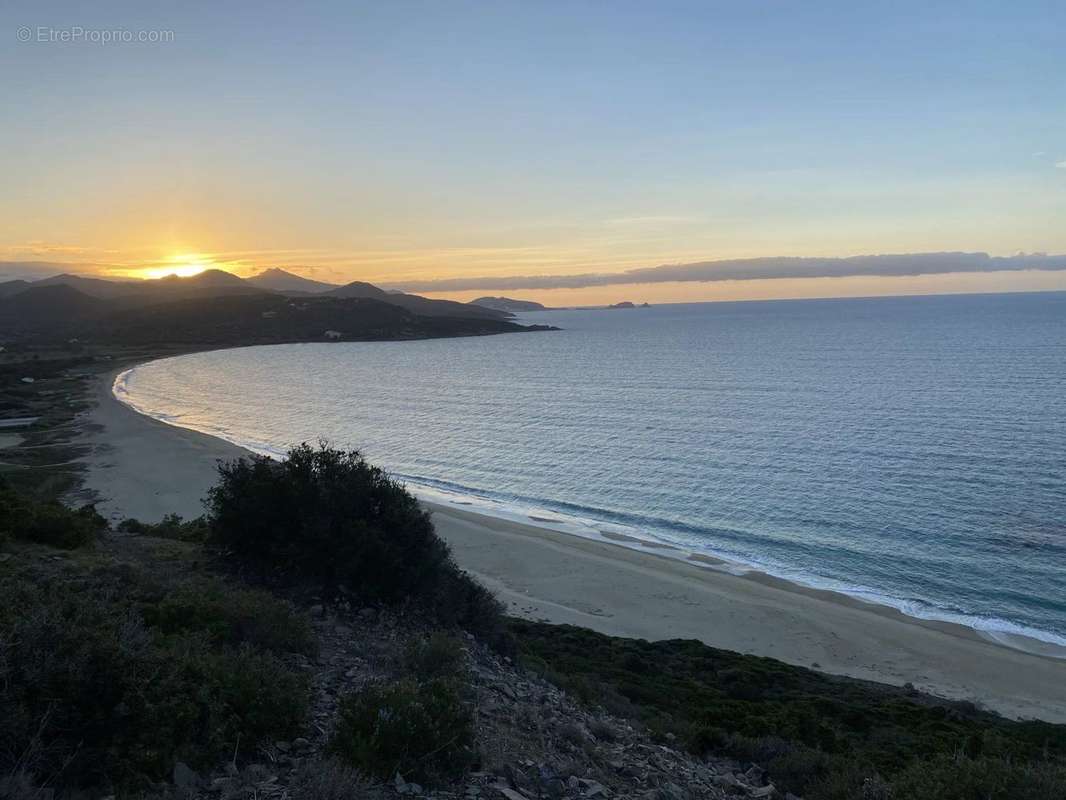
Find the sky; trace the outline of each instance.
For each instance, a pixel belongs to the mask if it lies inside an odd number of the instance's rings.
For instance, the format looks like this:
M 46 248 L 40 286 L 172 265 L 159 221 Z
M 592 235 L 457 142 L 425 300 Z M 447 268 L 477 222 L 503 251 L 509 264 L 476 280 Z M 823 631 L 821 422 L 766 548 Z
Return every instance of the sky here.
M 509 276 L 559 276 L 509 294 L 564 303 L 1066 289 L 1066 270 L 1025 269 L 896 275 L 866 273 L 714 280 L 606 282 L 575 287 L 565 276 L 613 274 L 659 266 L 774 257 L 829 257 L 913 253 L 1066 254 L 1066 2 L 615 2 L 145 3 L 9 3 L 0 6 L 0 168 L 0 275 L 65 270 L 140 277 L 219 266 L 244 275 L 275 266 L 330 282 L 365 280 L 464 299 L 490 292 Z M 462 290 L 436 282 L 462 279 Z

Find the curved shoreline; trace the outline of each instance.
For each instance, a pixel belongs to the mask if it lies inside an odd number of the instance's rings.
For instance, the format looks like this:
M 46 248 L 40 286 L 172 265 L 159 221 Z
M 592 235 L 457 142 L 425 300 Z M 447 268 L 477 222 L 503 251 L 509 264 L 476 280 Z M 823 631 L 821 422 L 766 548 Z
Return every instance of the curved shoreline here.
M 579 625 L 610 634 L 652 639 L 695 638 L 716 647 L 768 656 L 831 673 L 896 684 L 911 683 L 921 689 L 953 698 L 974 700 L 1008 715 L 1066 721 L 1066 663 L 1046 653 L 1017 648 L 1021 642 L 995 641 L 966 626 L 910 617 L 891 607 L 874 604 L 833 591 L 812 588 L 751 570 L 740 576 L 702 558 L 678 559 L 642 543 L 587 538 L 547 527 L 544 520 L 514 521 L 473 511 L 461 504 L 424 502 L 432 511 L 439 532 L 452 546 L 458 562 L 493 588 L 517 615 Z M 103 447 L 91 458 L 87 486 L 103 497 L 101 509 L 111 517 L 130 516 L 152 519 L 173 512 L 193 517 L 200 512 L 200 498 L 214 480 L 214 461 L 244 456 L 251 451 L 214 436 L 150 417 L 122 403 L 111 391 L 116 378 L 129 367 L 111 371 L 98 387 L 93 421 L 103 430 L 95 435 Z
M 594 541 L 609 542 L 641 552 L 651 552 L 708 569 L 759 580 L 776 581 L 782 586 L 802 591 L 823 592 L 876 608 L 888 609 L 916 622 L 960 627 L 994 643 L 1029 653 L 1066 660 L 1066 639 L 1053 633 L 1032 629 L 1005 619 L 991 618 L 985 627 L 981 627 L 982 618 L 961 612 L 952 612 L 918 600 L 900 599 L 866 586 L 850 586 L 833 579 L 792 574 L 785 568 L 740 560 L 709 548 L 695 549 L 690 545 L 659 539 L 625 524 L 588 517 L 526 503 L 512 503 L 453 484 L 401 474 L 396 476 L 423 502 L 439 508 L 455 506 L 496 519 L 523 524 Z M 266 445 L 239 441 L 209 427 L 188 426 L 138 406 L 126 391 L 125 378 L 147 361 L 116 372 L 113 381 L 113 395 L 121 402 L 146 417 L 178 429 L 195 431 L 228 443 L 244 451 L 280 459 L 285 451 Z M 181 356 L 168 356 L 151 362 L 170 360 Z

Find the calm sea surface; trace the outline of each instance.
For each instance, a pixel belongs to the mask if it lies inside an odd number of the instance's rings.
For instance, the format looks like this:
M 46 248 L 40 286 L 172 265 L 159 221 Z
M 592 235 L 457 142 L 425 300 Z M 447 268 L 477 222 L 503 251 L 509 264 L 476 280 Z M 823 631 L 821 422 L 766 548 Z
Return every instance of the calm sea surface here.
M 579 532 L 615 531 L 677 544 L 686 552 L 705 552 L 812 585 L 833 588 L 896 606 L 912 615 L 965 622 L 979 629 L 1027 634 L 1066 645 L 1066 293 L 984 296 L 675 305 L 633 310 L 563 311 L 521 315 L 520 321 L 557 324 L 559 332 L 413 342 L 286 345 L 213 352 L 168 359 L 138 367 L 118 381 L 117 394 L 145 413 L 270 453 L 318 437 L 358 449 L 413 485 L 459 494 L 493 512 L 555 517 Z

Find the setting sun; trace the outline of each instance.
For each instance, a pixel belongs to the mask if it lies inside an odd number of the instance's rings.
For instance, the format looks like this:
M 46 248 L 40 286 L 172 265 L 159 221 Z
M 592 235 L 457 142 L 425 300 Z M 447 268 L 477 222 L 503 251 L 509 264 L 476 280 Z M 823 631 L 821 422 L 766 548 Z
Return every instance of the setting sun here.
M 193 253 L 173 256 L 168 260 L 169 264 L 162 266 L 145 268 L 139 271 L 138 276 L 147 279 L 156 279 L 174 275 L 181 277 L 191 277 L 216 266 L 211 258 L 200 254 Z

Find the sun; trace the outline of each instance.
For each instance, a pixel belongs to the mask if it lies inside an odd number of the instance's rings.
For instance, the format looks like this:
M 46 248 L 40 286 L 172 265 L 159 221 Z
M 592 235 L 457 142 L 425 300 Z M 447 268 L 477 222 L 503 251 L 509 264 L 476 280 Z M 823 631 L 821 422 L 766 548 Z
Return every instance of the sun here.
M 167 260 L 167 265 L 163 266 L 146 268 L 140 271 L 141 276 L 148 279 L 155 279 L 175 275 L 179 277 L 190 277 L 215 267 L 214 261 L 208 256 L 196 253 L 188 253 L 171 256 Z

